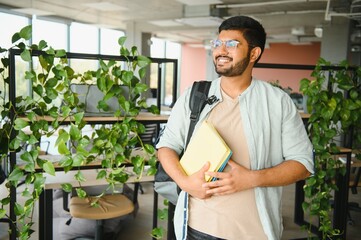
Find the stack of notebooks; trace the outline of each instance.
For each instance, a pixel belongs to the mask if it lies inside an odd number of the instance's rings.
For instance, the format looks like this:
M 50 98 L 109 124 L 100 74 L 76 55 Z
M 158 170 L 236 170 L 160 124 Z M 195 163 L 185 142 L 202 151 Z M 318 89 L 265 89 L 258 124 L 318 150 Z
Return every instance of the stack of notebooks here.
M 209 171 L 217 172 L 221 172 L 225 167 L 229 159 L 232 154 L 232 152 L 212 124 L 204 120 L 199 128 L 194 134 L 189 143 L 180 161 L 180 163 L 187 175 L 191 175 L 200 170 L 204 166 L 207 161 L 210 162 L 210 166 Z M 205 176 L 205 179 L 207 182 L 217 180 L 209 176 Z

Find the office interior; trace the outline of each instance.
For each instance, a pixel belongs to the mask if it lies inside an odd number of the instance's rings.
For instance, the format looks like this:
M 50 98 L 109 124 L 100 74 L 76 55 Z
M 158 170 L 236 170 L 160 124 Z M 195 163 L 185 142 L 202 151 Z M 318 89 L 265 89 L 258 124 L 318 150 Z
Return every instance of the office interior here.
M 194 81 L 216 79 L 209 41 L 217 36 L 217 27 L 221 21 L 231 15 L 243 14 L 255 17 L 265 26 L 268 36 L 265 50 L 259 64 L 314 66 L 320 57 L 337 64 L 346 59 L 351 65 L 361 66 L 361 3 L 356 0 L 321 0 L 317 1 L 295 0 L 274 1 L 214 0 L 170 0 L 148 1 L 136 0 L 130 1 L 98 0 L 65 1 L 53 0 L 0 0 L 0 47 L 9 48 L 12 34 L 27 25 L 33 24 L 33 43 L 43 39 L 56 49 L 64 49 L 69 52 L 89 54 L 118 55 L 119 51 L 117 40 L 120 36 L 127 36 L 126 46 L 136 46 L 141 54 L 153 58 L 177 60 L 177 72 L 174 76 L 174 66 L 168 65 L 163 69 L 161 80 L 160 105 L 162 111 L 169 112 L 173 103 Z M 122 219 L 116 239 L 151 239 L 154 194 L 152 182 L 141 183 L 142 189 L 138 195 L 139 206 L 136 217 Z M 255 78 L 278 84 L 299 98 L 299 83 L 302 78 L 309 78 L 312 70 L 290 69 L 284 68 L 271 68 L 255 67 L 253 74 Z M 298 224 L 294 223 L 295 185 L 285 186 L 283 208 L 285 229 L 283 239 L 305 239 L 308 235 Z M 346 239 L 353 240 L 359 239 L 361 234 L 361 213 L 357 211 L 350 211 L 352 221 L 348 222 Z M 158 89 L 157 68 L 155 65 L 145 82 L 152 89 Z M 7 230 L 7 223 L 0 223 L 0 240 L 10 239 Z M 96 63 L 74 61 L 71 63 L 79 69 L 92 67 L 96 67 Z M 53 220 L 53 237 L 57 239 L 58 225 L 64 223 L 65 219 L 58 218 Z M 349 201 L 361 204 L 361 193 L 354 194 L 349 192 Z M 27 94 L 27 87 L 20 85 L 17 92 Z M 57 154 L 57 150 L 51 147 L 47 151 L 48 155 Z M 305 111 L 303 100 L 298 105 L 300 112 Z M 31 239 L 38 239 L 37 227 Z M 160 196 L 158 201 L 159 207 L 163 200 Z M 159 221 L 158 224 L 166 226 L 165 222 Z M 156 101 L 149 95 L 149 101 Z M 5 190 L 1 185 L 0 192 Z

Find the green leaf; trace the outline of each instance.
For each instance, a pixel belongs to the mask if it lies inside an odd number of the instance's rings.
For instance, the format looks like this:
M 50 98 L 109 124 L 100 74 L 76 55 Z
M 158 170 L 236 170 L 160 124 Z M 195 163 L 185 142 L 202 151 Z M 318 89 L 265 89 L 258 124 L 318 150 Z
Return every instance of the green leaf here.
M 151 61 L 148 57 L 140 55 L 138 57 L 137 55 L 138 65 L 139 67 L 143 68 L 147 66 L 151 63 Z
M 65 130 L 61 129 L 59 131 L 59 135 L 55 143 L 55 146 L 57 146 L 61 143 L 65 143 L 66 142 L 69 140 L 69 135 Z
M 97 175 L 96 179 L 101 179 L 105 178 L 107 174 L 105 170 L 100 170 Z
M 46 88 L 46 93 L 48 98 L 52 100 L 55 100 L 58 96 L 58 91 L 57 93 L 56 89 L 52 88 Z
M 59 154 L 65 155 L 70 154 L 70 152 L 67 146 L 64 141 L 60 141 L 58 145 L 58 150 Z
M 20 158 L 24 161 L 27 162 L 31 162 L 35 160 L 33 159 L 31 154 L 29 153 L 31 152 L 23 152 L 25 153 L 21 154 Z
M 127 48 L 123 47 L 121 47 L 120 51 L 120 55 L 123 56 L 127 57 L 128 56 L 130 55 L 129 50 Z
M 83 156 L 80 154 L 76 154 L 73 158 L 73 166 L 80 166 L 84 164 L 84 160 L 85 160 L 84 156 Z
M 82 189 L 80 188 L 76 188 L 77 196 L 81 198 L 85 198 L 87 196 L 86 192 Z
M 24 214 L 24 207 L 20 204 L 16 202 L 15 204 L 14 211 L 16 216 L 19 216 Z
M 0 208 L 0 218 L 4 218 L 6 214 L 6 210 L 2 208 Z
M 19 40 L 21 39 L 20 34 L 18 33 L 14 33 L 16 34 L 13 34 L 12 38 L 11 42 L 12 40 L 12 44 L 13 44 Z
M 15 120 L 15 124 L 14 129 L 16 130 L 20 130 L 24 128 L 30 124 L 26 121 L 26 120 L 18 118 L 16 119 Z
M 26 40 L 29 40 L 32 36 L 32 27 L 33 26 L 29 25 L 25 27 L 20 30 L 19 35 L 22 38 Z
M 39 43 L 39 50 L 42 50 L 47 47 L 47 42 L 43 40 L 42 39 Z
M 81 131 L 78 127 L 72 124 L 70 128 L 70 131 L 69 132 L 71 140 L 79 140 L 81 137 L 82 136 Z
M 138 72 L 140 78 L 142 79 L 146 76 L 147 72 L 147 68 L 140 68 Z
M 137 83 L 134 89 L 134 93 L 136 94 L 140 94 L 144 92 L 148 89 L 148 86 L 145 84 L 141 83 Z
M 61 184 L 63 190 L 66 192 L 70 193 L 71 192 L 73 187 L 72 186 L 72 185 L 68 183 L 63 183 L 65 184 Z
M 55 58 L 56 57 L 62 57 L 66 56 L 66 51 L 62 49 L 58 50 L 56 50 Z
M 121 46 L 123 46 L 127 38 L 126 36 L 123 36 L 118 39 L 118 44 Z
M 78 171 L 75 175 L 75 179 L 80 182 L 85 182 L 86 180 L 86 179 L 81 171 Z
M 300 86 L 299 88 L 300 92 L 304 93 L 304 95 L 307 91 L 308 87 L 310 83 L 310 80 L 305 78 L 300 81 Z
M 155 152 L 155 148 L 152 146 L 154 145 L 146 144 L 144 146 L 146 152 L 150 154 L 154 154 Z
M 23 178 L 24 174 L 22 170 L 18 167 L 15 167 L 13 171 L 9 174 L 8 179 L 10 181 L 15 181 L 15 182 L 19 181 Z
M 33 176 L 35 176 L 34 184 L 34 188 L 36 191 L 38 195 L 39 196 L 42 191 L 43 190 L 46 178 L 44 177 L 42 173 L 37 173 Z
M 80 123 L 82 120 L 84 116 L 84 112 L 79 112 L 77 113 L 73 116 L 76 124 L 80 124 Z
M 46 81 L 45 86 L 45 87 L 50 88 L 54 88 L 58 83 L 58 79 L 54 78 L 50 78 Z
M 43 164 L 43 168 L 45 172 L 53 176 L 55 176 L 55 169 L 53 163 L 49 161 L 47 161 Z
M 31 55 L 29 50 L 25 49 L 24 49 L 20 55 L 22 59 L 23 60 L 27 62 L 31 62 Z
M 99 59 L 101 60 L 99 60 L 100 66 L 101 67 L 103 71 L 108 72 L 109 71 L 108 67 L 103 60 Z
M 73 161 L 71 157 L 66 156 L 64 157 L 59 161 L 59 165 L 63 167 L 70 166 L 72 165 Z

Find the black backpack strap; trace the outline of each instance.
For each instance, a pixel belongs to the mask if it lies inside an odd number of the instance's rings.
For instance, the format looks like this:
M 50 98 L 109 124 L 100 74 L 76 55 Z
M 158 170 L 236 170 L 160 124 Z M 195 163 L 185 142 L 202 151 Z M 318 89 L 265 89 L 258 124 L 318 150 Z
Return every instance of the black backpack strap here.
M 199 119 L 200 114 L 206 104 L 208 100 L 208 94 L 211 83 L 210 81 L 197 81 L 192 84 L 191 94 L 190 98 L 189 105 L 191 111 L 190 120 L 190 124 L 188 132 L 186 146 L 187 146 L 193 133 L 195 126 Z

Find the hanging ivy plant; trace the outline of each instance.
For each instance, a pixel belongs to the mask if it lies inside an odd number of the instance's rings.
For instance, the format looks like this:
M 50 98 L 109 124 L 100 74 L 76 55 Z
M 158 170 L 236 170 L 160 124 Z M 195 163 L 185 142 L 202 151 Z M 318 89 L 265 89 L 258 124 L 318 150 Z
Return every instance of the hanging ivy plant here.
M 344 134 L 349 132 L 351 128 L 353 129 L 354 145 L 361 143 L 361 67 L 355 70 L 350 68 L 346 61 L 341 62 L 337 67 L 332 68 L 331 63 L 321 58 L 311 76 L 313 80 L 307 79 L 301 80 L 300 87 L 300 91 L 308 97 L 307 102 L 308 111 L 311 115 L 308 121 L 308 129 L 310 137 L 314 147 L 315 155 L 315 174 L 306 180 L 304 188 L 306 200 L 303 204 L 304 211 L 308 212 L 311 218 L 316 216 L 319 221 L 319 229 L 322 239 L 329 239 L 340 234 L 339 228 L 334 230 L 331 219 L 331 213 L 332 211 L 330 202 L 333 196 L 333 191 L 338 191 L 334 181 L 338 173 L 345 174 L 345 165 L 340 161 L 335 159 L 334 154 L 339 153 L 340 137 Z
M 20 182 L 24 182 L 24 190 L 21 194 L 25 201 L 15 203 L 17 239 L 29 239 L 32 233 L 34 207 L 38 203 L 39 197 L 44 189 L 45 180 L 44 173 L 55 175 L 54 163 L 39 157 L 41 150 L 39 146 L 42 136 L 50 137 L 57 133 L 55 146 L 62 157 L 58 163 L 66 172 L 94 162 L 98 159 L 102 159 L 101 166 L 97 178 L 106 180 L 109 185 L 106 189 L 111 189 L 117 184 L 121 184 L 127 181 L 128 175 L 124 168 L 124 163 L 131 163 L 135 174 L 141 179 L 146 163 L 149 167 L 146 174 L 154 176 L 156 161 L 154 146 L 142 142 L 140 136 L 145 130 L 145 126 L 135 119 L 141 111 L 145 110 L 158 115 L 160 110 L 155 106 L 147 106 L 145 99 L 142 95 L 148 90 L 148 86 L 141 81 L 146 75 L 146 69 L 151 62 L 149 58 L 139 55 L 136 46 L 128 50 L 124 45 L 126 37 L 119 38 L 121 61 L 99 59 L 99 69 L 77 73 L 69 64 L 67 53 L 63 50 L 56 50 L 51 47 L 43 40 L 37 44 L 27 45 L 28 40 L 31 39 L 32 27 L 27 26 L 13 35 L 12 40 L 13 46 L 9 49 L 0 48 L 2 56 L 0 68 L 1 78 L 0 132 L 1 142 L 0 147 L 1 161 L 8 161 L 10 154 L 17 153 L 24 164 L 12 166 L 7 178 L 6 186 L 9 191 L 9 196 L 2 196 L 0 212 L 0 218 L 6 218 L 11 219 L 7 209 L 10 204 L 10 192 L 18 187 Z M 113 115 L 119 120 L 110 126 L 98 128 L 92 136 L 84 135 L 82 131 L 87 123 L 84 119 L 85 111 L 85 106 L 79 99 L 78 93 L 72 91 L 70 87 L 73 83 L 84 83 L 91 80 L 105 96 L 98 104 L 98 108 L 107 111 L 107 100 L 115 97 L 119 104 L 119 108 Z M 29 69 L 23 73 L 24 77 L 21 82 L 28 85 L 32 90 L 32 96 L 17 96 L 15 102 L 9 101 L 9 80 L 9 59 L 8 54 L 13 48 L 20 51 L 21 61 L 28 63 Z M 132 155 L 135 146 L 141 146 L 146 156 Z M 80 184 L 86 180 L 80 169 L 74 177 Z M 86 193 L 81 187 L 75 189 L 80 197 L 87 197 Z M 124 97 L 121 91 L 120 85 L 125 86 L 129 94 L 129 98 Z M 69 192 L 74 187 L 70 184 L 63 184 L 63 189 Z M 61 128 L 63 124 L 67 124 L 70 128 Z M 28 151 L 24 151 L 24 146 L 30 146 Z M 34 69 L 34 65 L 38 65 L 38 69 Z M 62 104 L 57 104 L 60 100 Z

